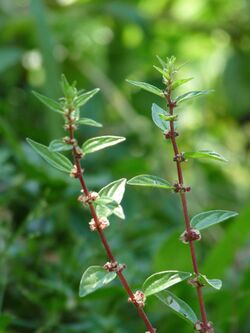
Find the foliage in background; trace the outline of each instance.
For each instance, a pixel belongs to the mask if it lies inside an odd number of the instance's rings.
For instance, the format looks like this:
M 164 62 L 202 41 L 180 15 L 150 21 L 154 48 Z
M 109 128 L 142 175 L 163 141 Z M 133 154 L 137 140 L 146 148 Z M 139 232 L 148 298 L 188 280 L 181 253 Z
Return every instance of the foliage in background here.
M 190 90 L 198 86 L 215 88 L 215 93 L 204 100 L 196 100 L 183 115 L 179 125 L 183 133 L 183 151 L 212 148 L 226 157 L 230 162 L 226 168 L 201 162 L 185 169 L 187 183 L 196 188 L 191 204 L 194 212 L 219 208 L 239 211 L 241 215 L 231 224 L 217 226 L 204 237 L 204 251 L 199 252 L 203 270 L 209 276 L 216 276 L 224 281 L 222 292 L 218 293 L 208 290 L 205 295 L 209 315 L 217 324 L 217 332 L 235 332 L 248 333 L 250 329 L 249 312 L 250 279 L 249 256 L 250 211 L 248 193 L 249 143 L 249 100 L 250 64 L 249 2 L 242 0 L 223 1 L 145 0 L 132 1 L 77 0 L 44 1 L 38 0 L 2 0 L 0 4 L 0 73 L 0 130 L 1 134 L 0 215 L 0 303 L 1 307 L 0 330 L 5 333 L 18 332 L 66 332 L 112 332 L 143 331 L 142 325 L 134 326 L 136 319 L 132 309 L 128 311 L 126 302 L 116 302 L 123 292 L 116 285 L 88 296 L 84 302 L 78 299 L 78 283 L 82 270 L 94 261 L 101 263 L 105 260 L 96 239 L 87 232 L 87 226 L 82 223 L 81 212 L 74 200 L 79 188 L 70 187 L 67 178 L 52 171 L 48 175 L 44 165 L 27 146 L 25 139 L 28 132 L 36 141 L 49 141 L 55 136 L 60 137 L 60 120 L 40 105 L 30 91 L 34 89 L 52 97 L 58 97 L 57 82 L 61 71 L 71 80 L 76 79 L 79 85 L 91 89 L 98 85 L 103 93 L 90 102 L 86 117 L 94 113 L 97 121 L 106 125 L 97 132 L 100 136 L 109 133 L 126 136 L 128 141 L 118 149 L 101 153 L 97 159 L 87 158 L 89 173 L 87 181 L 94 189 L 122 176 L 129 178 L 139 173 L 163 174 L 159 170 L 165 170 L 168 176 L 172 169 L 161 136 L 150 122 L 150 108 L 144 108 L 153 102 L 153 97 L 145 92 L 135 92 L 130 96 L 131 90 L 125 82 L 125 78 L 151 82 L 158 86 L 162 85 L 157 74 L 152 72 L 152 58 L 157 63 L 156 55 L 163 56 L 175 54 L 180 61 L 190 60 L 183 70 L 196 79 L 186 84 Z M 127 278 L 134 281 L 134 290 L 148 274 L 168 267 L 184 271 L 189 269 L 189 259 L 177 239 L 182 230 L 180 208 L 170 193 L 164 200 L 160 190 L 142 192 L 129 190 L 124 197 L 124 210 L 127 216 L 126 226 L 118 222 L 108 236 L 119 259 L 132 267 Z M 153 321 L 157 321 L 162 331 L 173 331 L 177 326 L 180 331 L 189 332 L 189 327 L 154 303 L 148 305 Z M 195 299 L 184 285 L 173 289 L 179 297 L 190 300 L 191 306 L 197 311 Z M 93 128 L 80 130 L 80 138 L 85 139 L 93 134 Z M 83 251 L 89 241 L 93 244 L 92 251 Z M 136 259 L 137 265 L 130 265 Z

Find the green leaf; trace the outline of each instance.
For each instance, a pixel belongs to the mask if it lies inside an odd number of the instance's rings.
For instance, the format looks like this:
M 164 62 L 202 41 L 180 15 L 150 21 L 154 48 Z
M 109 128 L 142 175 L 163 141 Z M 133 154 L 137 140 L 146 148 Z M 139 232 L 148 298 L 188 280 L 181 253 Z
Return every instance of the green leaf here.
M 159 116 L 160 116 L 162 120 L 167 121 L 175 121 L 178 117 L 178 115 L 171 115 L 159 114 Z
M 208 279 L 206 276 L 206 275 L 199 274 L 199 281 L 204 284 L 212 287 L 217 290 L 220 290 L 222 286 L 222 281 L 218 279 Z
M 167 115 L 166 111 L 156 104 L 154 102 L 152 105 L 152 118 L 157 127 L 158 127 L 165 132 L 165 131 L 169 130 L 170 127 L 169 122 L 166 121 L 162 119 L 161 115 L 166 116 L 164 115 L 168 116 Z
M 186 78 L 188 79 L 184 79 L 178 80 L 173 82 L 172 86 L 172 90 L 173 90 L 182 85 L 188 82 L 194 78 Z
M 185 152 L 183 153 L 184 157 L 188 159 L 189 158 L 197 159 L 200 158 L 206 158 L 220 161 L 224 162 L 228 162 L 227 161 L 224 157 L 219 154 L 215 152 L 206 150 L 201 150 L 203 151 L 191 152 Z
M 157 66 L 153 66 L 157 71 L 161 73 L 164 78 L 168 80 L 170 78 L 169 73 L 165 70 L 167 69 L 162 69 Z
M 98 195 L 99 194 L 100 198 L 107 197 L 113 200 L 117 203 L 118 206 L 113 209 L 106 210 L 104 211 L 101 207 L 97 206 L 97 215 L 100 216 L 106 216 L 106 217 L 114 213 L 114 214 L 120 218 L 124 219 L 125 218 L 122 207 L 119 204 L 121 203 L 125 190 L 126 180 L 127 179 L 123 178 L 118 180 L 117 180 L 107 185 L 99 191 Z M 104 213 L 106 214 L 104 215 L 100 215 Z
M 177 97 L 175 101 L 178 104 L 183 101 L 188 100 L 194 97 L 200 96 L 201 95 L 205 95 L 210 93 L 214 91 L 212 90 L 204 90 L 200 91 L 191 91 Z
M 108 272 L 101 266 L 90 266 L 83 274 L 80 283 L 79 291 L 79 295 L 80 297 L 84 297 L 89 294 L 95 291 L 96 290 L 101 288 L 115 279 L 117 273 L 113 272 Z
M 73 166 L 70 160 L 63 155 L 57 152 L 54 152 L 50 151 L 48 147 L 34 141 L 34 140 L 27 138 L 26 140 L 35 151 L 45 160 L 52 166 L 57 169 L 61 171 L 66 173 L 70 173 L 70 172 L 73 167 Z
M 175 271 L 177 270 L 171 271 L 172 270 L 168 271 L 165 271 L 156 273 L 147 278 L 144 283 L 142 289 L 146 297 L 157 293 L 166 289 L 167 289 L 173 285 L 177 284 L 191 277 L 192 275 L 191 273 L 187 272 Z
M 156 87 L 150 84 L 143 82 L 136 81 L 130 80 L 126 80 L 127 82 L 140 88 L 152 93 L 161 97 L 164 97 L 164 95 L 163 91 Z
M 83 143 L 82 148 L 85 154 L 92 153 L 108 147 L 111 146 L 115 145 L 125 140 L 126 140 L 126 138 L 117 136 L 101 136 L 99 137 L 95 137 L 88 140 Z
M 194 216 L 191 220 L 191 227 L 199 230 L 202 230 L 214 225 L 220 223 L 238 215 L 238 213 L 233 211 L 221 210 L 210 210 L 212 211 L 203 212 Z
M 156 56 L 159 62 L 164 69 L 167 68 L 167 63 L 164 61 L 157 55 L 158 56 Z
M 127 184 L 132 185 L 149 187 L 160 188 L 169 189 L 173 189 L 174 187 L 168 182 L 160 177 L 151 175 L 143 174 L 144 175 L 139 175 L 134 177 L 127 182 Z
M 52 99 L 37 92 L 33 91 L 32 92 L 40 101 L 41 102 L 46 106 L 53 111 L 58 112 L 56 113 L 64 114 L 63 109 L 63 107 L 57 102 Z
M 49 148 L 50 151 L 56 152 L 63 151 L 67 151 L 72 149 L 72 145 L 66 143 L 61 139 L 58 139 L 51 141 L 48 148 Z
M 157 298 L 166 305 L 180 317 L 193 325 L 198 321 L 196 314 L 194 312 L 188 304 L 181 299 L 174 295 L 174 294 L 167 290 L 166 290 L 156 295 Z
M 101 90 L 99 88 L 95 88 L 97 89 L 94 89 L 90 91 L 80 94 L 75 100 L 75 105 L 77 108 L 84 105 L 85 104 L 97 93 Z
M 102 196 L 95 200 L 94 203 L 96 207 L 96 210 L 98 217 L 107 217 L 113 213 L 113 212 L 119 205 L 116 201 L 111 198 L 106 196 Z
M 101 127 L 104 126 L 100 123 L 95 121 L 95 120 L 88 118 L 80 118 L 77 122 L 77 124 L 81 124 L 95 127 Z

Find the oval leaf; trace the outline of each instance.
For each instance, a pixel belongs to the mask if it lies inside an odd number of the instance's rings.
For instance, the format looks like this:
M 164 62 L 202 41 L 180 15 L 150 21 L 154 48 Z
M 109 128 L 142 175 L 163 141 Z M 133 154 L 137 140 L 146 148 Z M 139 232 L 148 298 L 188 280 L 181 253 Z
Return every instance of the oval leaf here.
M 61 139 L 57 139 L 52 141 L 51 141 L 48 148 L 49 148 L 50 151 L 58 152 L 61 151 L 67 151 L 72 149 L 72 145 L 66 143 L 62 140 Z
M 202 230 L 214 225 L 222 222 L 225 221 L 230 218 L 237 216 L 238 214 L 237 212 L 224 210 L 213 210 L 211 211 L 203 212 L 194 216 L 191 220 L 191 227 L 200 230 Z
M 102 136 L 98 137 L 95 137 L 88 140 L 83 143 L 82 148 L 85 154 L 92 153 L 108 147 L 111 146 L 115 145 L 127 139 L 123 138 L 125 137 L 113 136 Z
M 208 94 L 214 91 L 212 90 L 204 90 L 200 91 L 191 91 L 179 96 L 175 99 L 175 102 L 178 104 L 183 101 L 191 99 L 191 98 L 199 96 Z
M 81 94 L 75 99 L 74 103 L 77 108 L 84 105 L 85 104 L 97 93 L 101 90 L 98 88 L 92 90 Z
M 48 97 L 41 94 L 37 92 L 33 91 L 32 92 L 37 98 L 38 99 L 46 106 L 53 111 L 58 112 L 56 113 L 64 114 L 62 106 L 57 102 Z
M 116 275 L 116 273 L 112 272 L 108 272 L 101 266 L 90 266 L 83 274 L 80 282 L 79 293 L 79 297 L 83 297 L 89 294 L 111 282 L 111 281 L 115 279 Z
M 95 121 L 95 120 L 88 118 L 80 118 L 77 122 L 77 124 L 81 124 L 89 126 L 97 127 L 101 127 L 104 126 L 100 123 Z
M 189 158 L 197 159 L 202 158 L 206 158 L 220 161 L 224 162 L 228 162 L 227 161 L 224 157 L 217 153 L 212 151 L 202 150 L 203 151 L 191 152 L 185 152 L 184 151 L 183 156 L 188 159 Z
M 163 91 L 156 87 L 150 84 L 143 82 L 136 81 L 130 80 L 126 80 L 127 82 L 140 88 L 147 91 L 152 93 L 161 97 L 164 97 L 164 95 Z
M 147 278 L 144 283 L 142 289 L 144 292 L 145 296 L 149 296 L 160 292 L 166 289 L 191 277 L 192 275 L 191 273 L 178 271 L 174 270 L 176 271 L 165 271 L 156 273 Z
M 48 147 L 36 142 L 35 141 L 28 138 L 27 137 L 27 141 L 34 150 L 45 160 L 52 166 L 57 169 L 63 172 L 70 173 L 70 172 L 73 167 L 73 166 L 70 160 L 63 155 L 57 152 L 54 152 L 50 151 Z
M 127 184 L 132 185 L 149 187 L 160 188 L 168 189 L 172 189 L 174 188 L 170 183 L 163 179 L 159 177 L 152 175 L 142 174 L 144 175 L 139 175 L 134 177 L 127 182 Z
M 165 131 L 170 129 L 170 127 L 169 122 L 164 120 L 161 115 L 166 116 L 168 116 L 167 115 L 166 111 L 156 104 L 154 102 L 152 105 L 151 111 L 152 109 L 152 118 L 157 127 L 158 127 L 165 132 Z
M 96 207 L 96 210 L 98 217 L 107 217 L 112 214 L 115 209 L 118 208 L 119 204 L 114 200 L 112 198 L 105 196 L 101 196 L 103 197 L 99 197 L 96 201 L 95 199 L 94 203 Z
M 218 279 L 209 279 L 204 275 L 200 274 L 199 277 L 199 281 L 204 284 L 212 287 L 217 290 L 220 290 L 222 286 L 222 281 Z
M 181 299 L 179 298 L 169 291 L 166 290 L 156 295 L 157 298 L 166 305 L 180 317 L 193 325 L 198 321 L 196 314 L 194 312 L 188 304 Z

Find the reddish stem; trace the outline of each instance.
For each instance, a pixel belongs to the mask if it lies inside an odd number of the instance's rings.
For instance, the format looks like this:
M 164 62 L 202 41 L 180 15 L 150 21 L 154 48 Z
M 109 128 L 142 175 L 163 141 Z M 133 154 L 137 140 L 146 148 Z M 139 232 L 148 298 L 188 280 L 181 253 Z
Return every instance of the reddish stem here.
M 137 309 L 138 314 L 142 319 L 147 329 L 151 333 L 155 333 L 156 331 L 152 325 L 146 314 L 143 309 L 136 301 L 133 293 L 122 271 L 117 271 L 117 275 L 120 281 L 127 293 L 132 302 Z M 91 215 L 95 222 L 96 228 L 107 255 L 111 262 L 116 262 L 116 258 L 114 256 L 106 238 L 103 230 L 99 226 L 99 220 L 94 207 L 92 203 L 88 203 Z M 89 196 L 90 193 L 84 180 L 81 167 L 80 158 L 75 145 L 73 147 L 73 155 L 77 171 L 78 178 L 85 196 Z M 74 127 L 70 124 L 71 122 L 69 117 L 67 118 L 69 122 L 69 126 L 68 131 L 69 131 L 70 139 L 74 140 Z
M 186 231 L 189 235 L 191 228 L 190 222 L 187 205 L 187 201 L 185 192 L 180 191 L 180 195 L 183 213 Z M 197 293 L 199 304 L 201 315 L 203 326 L 205 328 L 207 328 L 207 319 L 206 312 L 203 295 L 202 294 L 202 286 L 197 285 L 196 290 L 197 288 Z M 196 277 L 198 277 L 199 273 L 196 255 L 194 243 L 191 239 L 189 243 L 193 267 Z M 176 140 L 175 136 L 174 121 L 170 121 L 170 136 L 172 144 L 173 149 L 175 156 L 180 154 Z M 176 164 L 178 176 L 178 181 L 181 186 L 184 185 L 184 179 L 181 165 L 181 161 L 175 160 Z M 169 110 L 170 115 L 173 115 L 175 106 L 171 99 L 171 90 L 165 94 Z

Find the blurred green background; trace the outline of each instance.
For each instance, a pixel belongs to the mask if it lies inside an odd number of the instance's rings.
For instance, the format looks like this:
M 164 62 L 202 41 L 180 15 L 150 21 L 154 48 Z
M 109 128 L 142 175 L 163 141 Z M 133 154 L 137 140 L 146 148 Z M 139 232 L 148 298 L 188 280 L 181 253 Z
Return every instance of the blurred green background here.
M 70 81 L 77 80 L 79 88 L 92 89 L 99 86 L 102 91 L 83 108 L 82 113 L 104 124 L 102 129 L 81 126 L 79 133 L 80 142 L 94 135 L 109 134 L 127 136 L 126 142 L 86 158 L 84 164 L 88 186 L 96 191 L 109 182 L 124 177 L 129 178 L 140 173 L 151 173 L 176 182 L 176 172 L 173 164 L 171 147 L 151 121 L 151 105 L 153 101 L 164 107 L 164 102 L 157 97 L 127 84 L 125 78 L 145 81 L 162 87 L 161 78 L 152 66 L 157 64 L 156 55 L 163 57 L 175 55 L 179 63 L 188 62 L 182 71 L 184 77 L 195 77 L 182 91 L 193 89 L 215 89 L 215 93 L 198 99 L 180 108 L 179 126 L 181 150 L 212 149 L 225 156 L 231 162 L 226 164 L 191 161 L 184 165 L 186 183 L 194 189 L 188 197 L 191 215 L 210 209 L 227 209 L 241 212 L 238 218 L 207 230 L 197 247 L 201 271 L 210 278 L 223 279 L 223 289 L 219 292 L 208 288 L 204 289 L 209 319 L 215 323 L 216 333 L 250 333 L 250 268 L 249 263 L 250 249 L 249 161 L 250 111 L 249 89 L 250 77 L 250 4 L 248 0 L 130 0 L 125 1 L 95 0 L 0 0 L 0 131 L 1 135 L 0 162 L 0 332 L 72 333 L 79 332 L 106 333 L 145 332 L 144 328 L 133 307 L 127 304 L 127 297 L 118 281 L 84 299 L 78 298 L 78 288 L 81 275 L 89 265 L 103 265 L 107 261 L 97 235 L 88 231 L 89 214 L 75 201 L 80 191 L 77 182 L 48 167 L 27 145 L 24 139 L 28 136 L 44 144 L 63 135 L 62 122 L 59 116 L 48 110 L 32 95 L 31 91 L 36 90 L 51 97 L 60 97 L 59 78 L 63 71 Z M 134 290 L 138 289 L 147 276 L 160 270 L 176 269 L 191 270 L 191 263 L 187 247 L 178 241 L 179 234 L 184 230 L 178 196 L 162 191 L 128 187 L 123 203 L 127 219 L 122 222 L 114 219 L 106 234 L 119 261 L 128 264 L 125 273 Z M 159 332 L 192 332 L 192 328 L 152 297 L 147 302 L 146 311 Z M 171 289 L 198 311 L 195 290 L 184 284 Z

